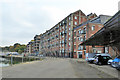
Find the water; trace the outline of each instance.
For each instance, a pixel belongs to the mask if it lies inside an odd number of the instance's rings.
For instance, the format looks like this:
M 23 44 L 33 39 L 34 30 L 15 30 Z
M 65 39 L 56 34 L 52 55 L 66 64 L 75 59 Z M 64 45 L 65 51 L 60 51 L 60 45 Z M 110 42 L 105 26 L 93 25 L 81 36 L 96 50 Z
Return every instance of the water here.
M 8 60 L 4 58 L 1 58 L 0 56 L 0 67 L 6 67 L 10 65 L 7 63 L 6 63 Z
M 0 67 L 5 67 L 9 66 L 9 64 L 1 63 L 0 62 Z

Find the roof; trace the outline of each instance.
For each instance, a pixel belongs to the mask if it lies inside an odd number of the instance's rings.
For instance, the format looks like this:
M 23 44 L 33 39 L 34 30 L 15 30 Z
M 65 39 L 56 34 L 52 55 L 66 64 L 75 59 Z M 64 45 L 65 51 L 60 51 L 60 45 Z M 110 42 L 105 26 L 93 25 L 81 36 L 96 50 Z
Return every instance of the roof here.
M 86 25 L 89 21 L 90 23 L 89 19 L 88 21 L 84 22 L 76 27 L 73 28 L 76 29 L 77 29 L 83 26 L 84 25 Z
M 83 45 L 102 45 L 102 46 L 115 44 L 120 43 L 119 39 L 120 41 L 120 34 L 119 36 L 120 32 L 120 11 L 118 11 L 115 15 L 106 22 L 104 23 L 104 27 L 102 28 L 96 33 L 84 42 L 80 44 Z
M 74 28 L 75 29 L 77 29 L 89 23 L 97 23 L 104 24 L 110 17 L 111 19 L 111 16 L 105 15 L 99 15 L 99 16 L 85 22 L 81 24 Z

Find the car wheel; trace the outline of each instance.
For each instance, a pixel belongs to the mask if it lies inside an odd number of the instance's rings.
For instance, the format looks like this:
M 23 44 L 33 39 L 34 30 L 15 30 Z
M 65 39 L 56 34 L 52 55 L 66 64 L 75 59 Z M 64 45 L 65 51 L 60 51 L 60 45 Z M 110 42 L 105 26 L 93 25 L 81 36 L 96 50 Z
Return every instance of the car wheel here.
M 108 62 L 107 61 L 107 65 L 110 65 L 112 63 Z
M 120 71 L 120 70 L 117 66 L 116 69 Z
M 115 68 L 115 64 L 113 63 L 111 63 L 111 65 L 114 69 Z
M 98 62 L 93 62 L 97 65 L 98 65 Z
M 98 62 L 98 65 L 102 65 L 102 63 L 100 62 Z

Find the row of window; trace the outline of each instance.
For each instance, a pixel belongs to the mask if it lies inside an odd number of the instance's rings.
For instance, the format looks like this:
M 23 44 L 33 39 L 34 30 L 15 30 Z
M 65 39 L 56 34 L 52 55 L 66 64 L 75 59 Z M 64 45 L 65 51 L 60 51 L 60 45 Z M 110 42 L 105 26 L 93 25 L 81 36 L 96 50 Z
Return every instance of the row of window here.
M 69 31 L 72 29 L 68 28 Z M 62 27 L 62 28 L 64 31 L 64 27 Z M 60 30 L 61 31 L 61 27 Z M 67 26 L 66 25 L 66 27 L 67 27 Z
M 51 44 L 47 46 L 45 46 L 43 47 L 42 45 L 42 50 L 44 48 L 48 48 L 52 47 L 56 46 L 55 47 L 59 45 L 58 43 L 54 43 L 56 44 Z
M 76 26 L 78 24 L 76 20 L 74 23 Z M 69 22 L 69 27 L 71 24 L 71 22 Z
M 47 34 L 51 33 L 55 31 L 55 29 L 58 29 L 60 24 L 60 26 L 61 26 L 66 23 L 68 22 L 66 21 L 62 21 L 56 28 L 47 33 Z M 75 16 L 74 19 L 77 19 L 77 16 Z M 71 20 L 71 17 L 69 17 L 69 20 Z M 71 25 L 71 22 L 69 22 L 69 25 Z M 77 22 L 75 22 L 75 25 L 77 25 Z M 65 26 L 66 29 L 68 27 L 66 26 Z M 63 28 L 64 30 L 64 26 Z M 61 31 L 61 28 L 60 29 Z
M 78 50 L 86 50 L 86 46 L 82 47 L 84 46 L 78 45 Z M 76 49 L 76 45 L 74 45 L 74 49 Z
M 61 48 L 60 51 L 62 51 L 66 50 L 67 52 L 67 49 Z M 70 47 L 68 50 L 70 51 Z
M 81 41 L 82 42 L 86 40 L 86 36 L 85 34 L 84 38 L 80 37 L 79 36 L 78 41 Z M 76 42 L 76 38 L 74 38 L 74 42 Z
M 73 16 L 75 17 L 73 18 L 77 20 L 77 16 Z M 69 16 L 69 20 L 71 20 L 71 16 Z
M 78 33 L 81 34 L 86 33 L 86 27 L 84 27 L 83 30 L 79 30 Z M 94 24 L 91 28 L 92 32 L 93 31 L 95 30 L 95 26 Z M 76 32 L 74 32 L 75 37 L 76 36 Z

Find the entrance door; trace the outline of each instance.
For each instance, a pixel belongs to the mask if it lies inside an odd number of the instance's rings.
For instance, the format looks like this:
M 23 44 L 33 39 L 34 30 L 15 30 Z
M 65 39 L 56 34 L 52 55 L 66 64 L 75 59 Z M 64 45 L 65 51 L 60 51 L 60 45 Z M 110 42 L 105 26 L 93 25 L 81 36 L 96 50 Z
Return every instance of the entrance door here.
M 79 51 L 78 54 L 78 58 L 82 58 L 82 51 Z

